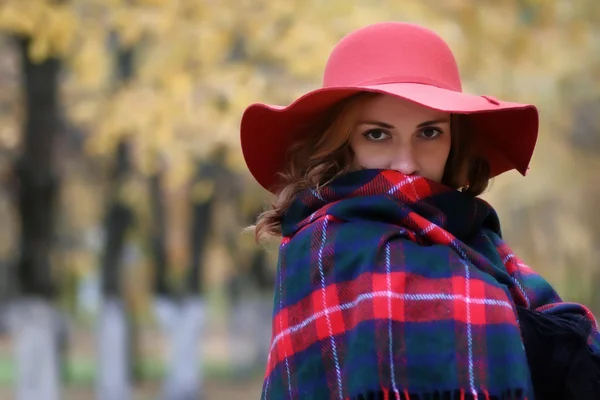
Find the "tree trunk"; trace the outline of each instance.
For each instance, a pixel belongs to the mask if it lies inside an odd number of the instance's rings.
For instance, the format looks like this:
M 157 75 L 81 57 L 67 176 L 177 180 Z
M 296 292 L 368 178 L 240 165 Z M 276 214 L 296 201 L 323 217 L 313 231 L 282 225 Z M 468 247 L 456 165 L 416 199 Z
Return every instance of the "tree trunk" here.
M 269 260 L 265 249 L 261 246 L 254 244 L 252 236 L 246 236 L 241 239 L 251 241 L 252 247 L 248 244 L 240 246 L 241 250 L 237 259 L 240 265 L 237 272 L 230 281 L 231 317 L 230 321 L 232 360 L 237 376 L 254 372 L 256 368 L 264 368 L 268 357 L 271 335 L 271 319 L 275 278 L 274 274 L 269 267 Z M 262 211 L 262 204 L 258 203 L 255 207 L 242 207 L 245 225 L 254 224 L 258 216 Z M 257 195 L 254 193 L 250 193 L 245 196 Z M 252 204 L 252 199 L 247 202 Z
M 202 364 L 202 358 L 198 351 L 198 344 L 202 339 L 203 329 L 206 317 L 206 308 L 204 299 L 202 295 L 201 266 L 210 225 L 209 220 L 210 201 L 213 196 L 199 201 L 192 200 L 192 219 L 190 237 L 191 264 L 185 284 L 185 292 L 182 300 L 177 303 L 166 286 L 165 278 L 167 267 L 166 263 L 161 266 L 160 261 L 167 259 L 159 257 L 161 253 L 158 249 L 164 248 L 165 234 L 155 230 L 155 238 L 164 241 L 160 245 L 155 241 L 156 261 L 156 270 L 155 291 L 157 295 L 156 304 L 156 309 L 165 331 L 171 338 L 170 343 L 169 366 L 163 389 L 163 398 L 167 400 L 184 400 L 201 398 L 203 381 Z M 160 174 L 152 181 L 154 210 L 156 228 L 166 232 L 166 224 L 164 220 L 164 204 L 160 202 L 162 195 Z M 198 176 L 194 180 L 191 193 L 201 177 L 200 170 Z
M 103 303 L 100 311 L 98 335 L 98 348 L 99 370 L 97 382 L 98 386 L 98 395 L 100 400 L 126 400 L 130 398 L 131 374 L 131 346 L 130 329 L 125 304 L 122 297 L 122 267 L 126 236 L 133 222 L 133 212 L 120 195 L 131 171 L 131 155 L 130 144 L 125 140 L 121 140 L 118 145 L 115 157 L 115 165 L 110 183 L 108 211 L 105 221 L 105 242 L 101 266 L 102 270 L 102 285 Z
M 188 277 L 186 281 L 186 292 L 191 295 L 200 296 L 204 295 L 204 284 L 202 280 L 202 265 L 207 249 L 208 239 L 212 224 L 211 213 L 213 209 L 214 197 L 215 179 L 212 166 L 206 166 L 203 162 L 198 162 L 196 173 L 192 181 L 190 197 L 190 204 L 192 212 L 192 216 L 189 245 L 191 264 L 188 273 Z
M 129 357 L 129 345 L 127 317 L 123 301 L 116 296 L 107 296 L 103 300 L 99 321 L 98 338 L 98 349 L 99 363 L 97 396 L 98 400 L 126 400 L 131 398 L 131 385 Z
M 99 348 L 100 374 L 98 378 L 98 395 L 100 400 L 127 400 L 131 395 L 131 384 L 138 376 L 135 362 L 136 358 L 137 338 L 135 322 L 122 295 L 122 276 L 124 252 L 126 245 L 126 237 L 134 222 L 134 212 L 124 200 L 121 194 L 124 190 L 127 182 L 133 172 L 132 145 L 128 139 L 122 138 L 118 143 L 115 156 L 115 164 L 110 183 L 107 216 L 105 222 L 105 245 L 102 267 L 103 306 L 101 312 L 98 344 Z M 111 47 L 116 51 L 114 83 L 115 91 L 122 84 L 130 81 L 134 73 L 134 48 L 119 48 L 116 34 L 113 33 Z
M 155 273 L 153 289 L 156 296 L 165 297 L 171 297 L 167 278 L 168 270 L 167 235 L 167 229 L 166 212 L 163 183 L 163 178 L 164 172 L 160 165 L 156 172 L 149 178 L 149 191 L 151 208 L 152 228 L 150 241 Z
M 198 296 L 190 296 L 183 298 L 174 316 L 175 324 L 171 326 L 171 340 L 169 366 L 163 389 L 163 400 L 193 400 L 203 398 L 202 393 L 203 374 L 201 360 L 198 350 L 198 344 L 202 337 L 206 316 L 204 299 Z
M 59 358 L 57 342 L 58 324 L 59 317 L 51 302 L 41 297 L 29 296 L 21 298 L 14 303 L 11 310 L 10 323 L 13 332 L 14 344 L 13 348 L 16 360 L 16 378 L 15 400 L 31 400 L 40 399 L 57 400 L 61 399 L 60 383 Z
M 60 62 L 52 58 L 35 65 L 28 57 L 29 40 L 21 38 L 17 41 L 21 56 L 25 108 L 27 113 L 23 128 L 22 153 L 15 166 L 16 198 L 21 223 L 20 252 L 16 268 L 20 294 L 12 310 L 12 326 L 14 335 L 17 369 L 16 400 L 60 399 L 60 389 L 57 331 L 57 314 L 52 302 L 56 292 L 52 277 L 50 259 L 53 237 L 54 222 L 59 184 L 55 162 L 56 139 L 59 134 L 59 94 L 58 89 Z

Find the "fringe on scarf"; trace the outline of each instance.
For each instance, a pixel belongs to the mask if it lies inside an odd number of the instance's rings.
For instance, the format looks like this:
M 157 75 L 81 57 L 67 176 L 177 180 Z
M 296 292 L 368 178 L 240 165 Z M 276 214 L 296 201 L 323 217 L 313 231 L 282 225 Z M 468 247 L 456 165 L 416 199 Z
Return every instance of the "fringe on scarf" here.
M 529 366 L 536 400 L 600 400 L 600 358 L 593 355 L 588 346 L 587 341 L 592 327 L 590 322 L 583 317 L 571 315 L 566 316 L 547 314 L 517 306 L 517 313 Z M 351 400 L 510 400 L 527 400 L 518 393 L 493 396 L 484 393 L 476 397 L 461 391 L 430 394 L 413 394 L 390 391 L 378 391 L 359 396 Z
M 464 391 L 452 391 L 422 394 L 412 394 L 407 392 L 389 391 L 381 391 L 373 392 L 353 398 L 352 400 L 535 400 L 533 399 L 529 399 L 520 393 L 508 393 L 498 396 L 493 396 L 488 393 L 481 393 L 477 395 L 468 394 Z

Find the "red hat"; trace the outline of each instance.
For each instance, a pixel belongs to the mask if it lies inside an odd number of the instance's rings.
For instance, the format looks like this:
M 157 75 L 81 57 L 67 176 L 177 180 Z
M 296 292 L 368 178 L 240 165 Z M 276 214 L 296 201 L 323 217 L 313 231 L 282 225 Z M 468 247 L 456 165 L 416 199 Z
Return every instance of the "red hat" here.
M 501 101 L 489 96 L 480 96 L 463 93 L 460 76 L 455 58 L 448 45 L 435 33 L 418 25 L 395 22 L 386 22 L 371 25 L 354 31 L 342 39 L 333 50 L 326 65 L 322 88 L 307 93 L 286 107 L 263 104 L 252 104 L 244 112 L 241 122 L 241 146 L 247 166 L 257 181 L 268 190 L 273 191 L 278 183 L 278 173 L 284 171 L 287 150 L 306 131 L 299 129 L 312 121 L 316 121 L 336 103 L 358 92 L 373 92 L 396 96 L 436 110 L 458 114 L 466 114 L 491 168 L 492 177 L 514 168 L 524 176 L 529 165 L 538 135 L 538 110 L 532 105 Z

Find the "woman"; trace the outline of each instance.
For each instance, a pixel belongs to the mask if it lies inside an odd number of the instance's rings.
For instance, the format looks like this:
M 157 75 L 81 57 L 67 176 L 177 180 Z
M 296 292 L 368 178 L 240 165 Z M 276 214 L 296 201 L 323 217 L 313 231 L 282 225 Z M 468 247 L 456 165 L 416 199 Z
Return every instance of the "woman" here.
M 447 44 L 436 34 L 417 25 L 389 22 L 364 27 L 343 38 L 331 54 L 325 70 L 323 88 L 308 93 L 287 107 L 252 104 L 242 117 L 241 140 L 246 163 L 259 183 L 277 195 L 275 204 L 258 218 L 255 236 L 282 235 L 275 293 L 271 346 L 262 397 L 268 399 L 600 399 L 600 337 L 593 315 L 582 305 L 564 303 L 548 283 L 520 261 L 501 239 L 500 225 L 494 209 L 478 197 L 493 177 L 511 169 L 526 173 L 539 131 L 536 107 L 462 93 L 457 63 Z

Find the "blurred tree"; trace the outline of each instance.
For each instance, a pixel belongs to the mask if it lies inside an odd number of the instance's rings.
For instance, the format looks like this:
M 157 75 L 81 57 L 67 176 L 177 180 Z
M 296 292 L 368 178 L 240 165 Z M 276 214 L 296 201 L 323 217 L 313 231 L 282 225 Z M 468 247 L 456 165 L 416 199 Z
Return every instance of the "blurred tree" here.
M 40 296 L 51 300 L 55 293 L 50 264 L 50 251 L 52 247 L 54 209 L 58 191 L 59 180 L 55 166 L 56 162 L 53 158 L 56 138 L 60 131 L 58 115 L 58 77 L 60 62 L 55 59 L 47 59 L 43 64 L 34 64 L 27 54 L 28 39 L 19 39 L 19 46 L 23 55 L 23 75 L 27 106 L 27 117 L 24 128 L 23 151 L 15 167 L 15 175 L 18 180 L 18 201 L 21 218 L 22 239 L 20 257 L 18 263 L 18 274 L 21 291 L 24 295 Z
M 102 286 L 104 295 L 108 297 L 120 297 L 122 288 L 121 273 L 122 261 L 127 234 L 134 220 L 134 214 L 130 207 L 129 193 L 127 184 L 130 177 L 134 172 L 132 166 L 132 144 L 124 138 L 119 141 L 115 151 L 115 160 L 110 180 L 109 197 L 107 204 L 107 212 L 105 222 L 105 247 L 101 265 L 103 273 Z
M 131 143 L 123 137 L 116 147 L 114 166 L 111 174 L 105 221 L 104 242 L 103 256 L 101 261 L 103 302 L 100 314 L 100 325 L 97 333 L 100 346 L 98 350 L 99 360 L 99 376 L 98 381 L 99 399 L 129 398 L 129 394 L 131 366 L 131 328 L 123 295 L 123 272 L 125 249 L 127 237 L 134 222 L 134 215 L 130 204 L 129 191 L 131 176 L 134 172 L 132 165 Z
M 32 40 L 18 35 L 17 45 L 21 54 L 21 62 L 24 97 L 27 112 L 22 129 L 22 152 L 15 166 L 17 201 L 21 225 L 20 251 L 16 269 L 21 297 L 15 304 L 14 323 L 18 374 L 16 396 L 20 399 L 31 399 L 43 397 L 56 400 L 60 397 L 59 386 L 57 334 L 59 323 L 57 314 L 52 303 L 56 293 L 52 275 L 51 254 L 53 243 L 55 209 L 59 186 L 55 155 L 57 137 L 60 133 L 58 92 L 60 61 L 55 58 L 48 58 L 38 63 L 29 51 Z
M 573 112 L 573 118 L 574 122 L 571 137 L 571 141 L 574 147 L 590 154 L 596 154 L 600 155 L 600 132 L 598 128 L 600 125 L 600 99 L 588 100 L 579 104 L 575 105 Z
M 123 296 L 125 286 L 124 275 L 126 249 L 129 245 L 128 239 L 141 222 L 136 216 L 135 206 L 136 202 L 136 173 L 134 151 L 135 142 L 123 131 L 124 135 L 118 136 L 115 150 L 114 165 L 109 181 L 106 218 L 105 223 L 105 248 L 102 262 L 104 306 L 102 320 L 110 323 L 100 330 L 100 363 L 99 396 L 103 399 L 129 398 L 131 381 L 139 378 L 136 361 L 138 352 L 137 327 L 134 314 L 131 309 L 128 299 Z M 130 85 L 135 76 L 134 57 L 135 47 L 131 46 L 124 47 L 112 46 L 116 53 L 113 80 L 113 91 L 117 93 Z M 113 44 L 119 37 L 116 33 L 109 36 Z M 114 325 L 121 324 L 120 328 Z
M 186 279 L 186 292 L 194 296 L 203 296 L 206 289 L 204 279 L 205 274 L 203 268 L 206 255 L 213 218 L 216 183 L 214 173 L 205 161 L 198 160 L 196 163 L 196 172 L 192 178 L 189 196 L 190 206 L 192 210 L 191 215 L 190 234 L 189 238 L 190 264 L 187 278 Z
M 267 360 L 271 336 L 270 324 L 273 305 L 273 295 L 275 288 L 275 265 L 266 248 L 256 243 L 252 232 L 245 232 L 238 240 L 237 249 L 236 266 L 228 282 L 231 312 L 230 317 L 230 334 L 232 341 L 231 348 L 243 350 L 243 346 L 248 347 L 248 339 L 255 351 L 251 359 L 240 363 L 239 357 L 235 351 L 233 363 L 239 368 L 239 373 L 263 367 Z M 241 223 L 247 226 L 254 225 L 259 214 L 263 212 L 267 198 L 266 193 L 258 184 L 251 182 L 243 189 L 241 203 Z
M 156 154 L 154 169 L 149 178 L 149 194 L 151 213 L 150 242 L 152 258 L 154 266 L 154 281 L 153 290 L 155 295 L 169 297 L 173 295 L 173 291 L 169 283 L 169 258 L 167 242 L 168 223 L 167 218 L 167 208 L 164 183 L 166 167 L 164 158 L 160 157 L 160 154 Z

